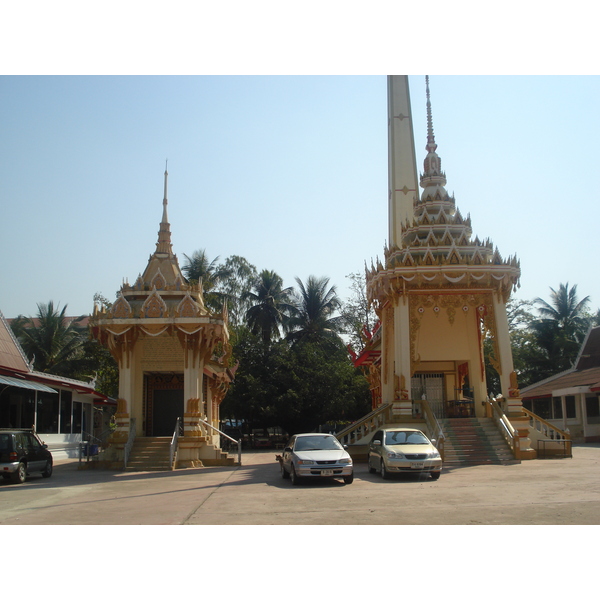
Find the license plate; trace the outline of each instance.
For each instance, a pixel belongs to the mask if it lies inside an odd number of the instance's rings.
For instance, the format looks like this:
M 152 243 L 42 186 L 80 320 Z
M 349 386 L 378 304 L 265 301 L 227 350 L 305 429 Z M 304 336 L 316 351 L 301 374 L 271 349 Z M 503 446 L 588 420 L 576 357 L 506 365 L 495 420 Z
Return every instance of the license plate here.
M 411 464 L 411 468 L 414 469 L 423 469 L 424 467 L 424 462 L 412 462 Z
M 328 469 L 330 470 L 322 470 L 321 472 L 321 476 L 333 476 L 334 472 L 332 469 Z

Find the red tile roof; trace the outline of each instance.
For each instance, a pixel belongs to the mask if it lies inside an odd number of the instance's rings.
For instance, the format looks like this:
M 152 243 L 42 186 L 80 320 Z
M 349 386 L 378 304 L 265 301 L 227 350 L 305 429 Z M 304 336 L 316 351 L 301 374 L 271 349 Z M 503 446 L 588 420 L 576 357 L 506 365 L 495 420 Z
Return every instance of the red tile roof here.
M 29 371 L 29 366 L 27 361 L 6 320 L 0 310 L 0 367 L 5 367 L 11 370 L 25 373 Z

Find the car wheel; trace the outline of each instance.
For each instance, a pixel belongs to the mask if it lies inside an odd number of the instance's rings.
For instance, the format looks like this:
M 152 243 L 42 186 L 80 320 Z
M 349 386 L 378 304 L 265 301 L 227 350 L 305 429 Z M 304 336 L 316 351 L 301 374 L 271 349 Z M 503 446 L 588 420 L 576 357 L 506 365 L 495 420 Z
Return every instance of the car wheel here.
M 352 484 L 354 479 L 354 477 L 353 472 L 352 474 L 348 476 L 344 476 L 343 479 L 345 484 Z
M 42 476 L 45 478 L 49 478 L 52 474 L 53 470 L 53 467 L 52 460 L 48 460 L 44 469 L 42 472 Z
M 431 472 L 431 477 L 433 480 L 437 480 L 440 478 L 441 472 L 442 471 L 437 471 L 439 472 Z
M 286 470 L 283 464 L 283 462 L 281 462 L 280 465 L 281 471 L 281 475 L 283 479 L 287 479 L 291 476 L 290 475 Z
M 383 459 L 381 461 L 380 468 L 380 472 L 381 476 L 383 479 L 387 479 L 389 478 L 389 474 L 385 466 Z
M 370 458 L 368 458 L 368 470 L 371 474 L 376 472 L 376 469 L 371 466 Z
M 18 466 L 16 471 L 12 474 L 12 480 L 17 483 L 24 483 L 26 479 L 26 467 L 24 463 L 20 462 Z
M 291 465 L 290 478 L 293 486 L 294 485 L 299 485 L 299 480 L 298 475 L 297 475 L 293 464 Z

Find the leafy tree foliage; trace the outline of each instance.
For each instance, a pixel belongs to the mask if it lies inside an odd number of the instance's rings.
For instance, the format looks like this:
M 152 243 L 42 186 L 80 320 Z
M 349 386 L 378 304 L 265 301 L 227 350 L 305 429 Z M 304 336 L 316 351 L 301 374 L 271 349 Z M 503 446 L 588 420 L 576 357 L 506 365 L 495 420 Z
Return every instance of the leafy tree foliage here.
M 363 350 L 366 340 L 364 329 L 372 331 L 377 319 L 375 312 L 369 305 L 366 290 L 366 277 L 364 273 L 352 273 L 346 277 L 352 282 L 350 287 L 351 295 L 341 306 L 341 315 L 343 319 L 345 329 L 350 341 L 350 344 L 357 353 Z
M 535 299 L 540 317 L 539 322 L 551 323 L 556 325 L 564 338 L 577 342 L 581 342 L 589 326 L 589 321 L 585 312 L 590 300 L 588 295 L 580 301 L 577 296 L 577 285 L 573 285 L 570 289 L 568 284 L 560 284 L 558 291 L 551 288 L 550 303 L 540 298 Z
M 78 370 L 81 362 L 84 358 L 83 347 L 85 340 L 81 330 L 76 327 L 76 321 L 67 319 L 66 314 L 67 304 L 61 310 L 51 301 L 46 304 L 37 304 L 38 312 L 36 318 L 20 316 L 13 322 L 12 328 L 29 360 L 34 362 L 34 367 L 37 371 L 50 373 L 64 376 L 74 370 Z
M 296 302 L 296 308 L 289 321 L 290 331 L 286 338 L 296 344 L 301 341 L 315 343 L 331 347 L 339 347 L 341 340 L 338 335 L 343 332 L 343 317 L 334 315 L 342 306 L 337 294 L 335 286 L 328 287 L 330 278 L 309 276 L 305 285 L 300 279 L 296 278 L 299 289 Z
M 314 430 L 317 426 L 332 420 L 355 420 L 370 411 L 370 396 L 367 382 L 359 371 L 353 367 L 344 349 L 340 347 L 334 352 L 320 344 L 305 339 L 300 343 L 292 345 L 283 339 L 266 346 L 259 337 L 247 330 L 245 335 L 240 337 L 236 350 L 236 357 L 240 364 L 235 380 L 221 406 L 221 416 L 229 418 L 242 419 L 261 427 L 279 425 L 290 434 Z
M 188 280 L 192 283 L 201 283 L 204 294 L 204 302 L 209 309 L 215 312 L 220 312 L 227 301 L 227 297 L 225 293 L 219 291 L 218 286 L 231 275 L 231 271 L 224 266 L 218 264 L 219 256 L 211 261 L 208 257 L 206 250 L 202 249 L 194 252 L 191 257 L 184 255 L 187 262 L 182 268 L 182 270 Z
M 295 308 L 291 301 L 293 292 L 291 287 L 283 288 L 283 279 L 273 271 L 264 269 L 255 281 L 252 291 L 245 292 L 244 296 L 251 304 L 246 313 L 247 323 L 253 333 L 260 335 L 263 343 L 268 344 L 279 338 L 288 318 L 294 312 Z
M 546 301 L 540 298 L 530 301 L 511 300 L 507 306 L 513 361 L 521 389 L 567 369 L 573 365 L 584 337 L 590 326 L 599 324 L 598 312 L 594 315 L 588 313 L 589 295 L 580 300 L 577 295 L 577 285 L 570 287 L 568 283 L 559 285 L 557 290 L 550 288 L 550 300 Z M 486 373 L 489 390 L 495 394 L 500 392 L 499 378 L 486 357 Z M 492 340 L 486 340 L 484 345 L 487 358 L 491 352 Z
M 118 367 L 107 349 L 103 348 L 96 340 L 90 339 L 87 327 L 81 326 L 82 316 L 72 320 L 66 316 L 67 304 L 61 310 L 50 301 L 46 304 L 38 304 L 38 312 L 36 317 L 28 317 L 20 316 L 12 322 L 12 329 L 29 360 L 33 362 L 36 371 L 49 373 L 82 381 L 96 380 L 96 390 L 115 398 L 118 391 Z M 97 295 L 94 300 L 110 305 L 106 299 Z
M 227 258 L 222 266 L 222 274 L 214 290 L 219 293 L 221 298 L 224 298 L 227 303 L 230 327 L 236 328 L 244 324 L 246 319 L 246 312 L 251 305 L 246 296 L 254 286 L 258 276 L 256 267 L 240 256 L 234 255 Z

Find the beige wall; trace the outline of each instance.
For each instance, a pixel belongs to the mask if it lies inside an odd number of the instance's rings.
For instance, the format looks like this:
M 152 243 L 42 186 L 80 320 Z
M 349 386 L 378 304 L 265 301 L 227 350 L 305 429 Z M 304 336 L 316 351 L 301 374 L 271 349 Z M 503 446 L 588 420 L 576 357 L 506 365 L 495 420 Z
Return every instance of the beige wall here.
M 478 325 L 476 319 L 475 311 L 471 310 L 466 313 L 456 313 L 453 323 L 450 323 L 447 315 L 443 310 L 437 315 L 430 309 L 425 311 L 420 321 L 420 326 L 416 336 L 415 353 L 420 356 L 422 361 L 443 361 L 452 360 L 458 363 L 470 360 L 479 360 L 478 352 L 479 342 L 477 331 Z M 477 354 L 472 356 L 473 351 Z

